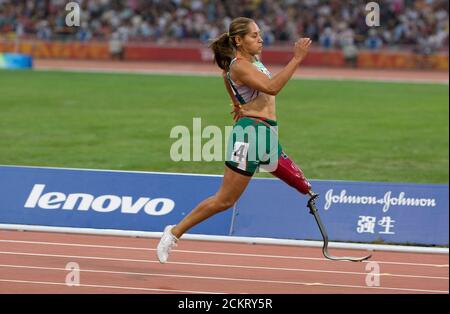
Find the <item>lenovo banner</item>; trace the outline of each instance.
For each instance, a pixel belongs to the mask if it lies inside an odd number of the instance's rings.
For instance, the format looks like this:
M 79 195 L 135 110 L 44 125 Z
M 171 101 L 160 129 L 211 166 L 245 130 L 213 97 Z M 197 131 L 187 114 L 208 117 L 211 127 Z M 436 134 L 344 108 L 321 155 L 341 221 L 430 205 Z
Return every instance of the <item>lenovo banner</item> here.
M 83 170 L 5 166 L 0 166 L 0 224 L 11 224 L 142 231 L 162 231 L 165 225 L 177 223 L 204 199 L 215 194 L 222 182 L 222 176 Z M 320 194 L 316 204 L 331 241 L 340 241 L 430 245 L 448 245 L 448 218 L 449 205 L 447 184 L 404 184 L 311 180 L 315 192 Z M 306 205 L 308 198 L 278 179 L 254 178 L 235 206 L 206 220 L 188 232 L 198 234 L 261 237 L 306 240 L 322 240 L 318 228 Z

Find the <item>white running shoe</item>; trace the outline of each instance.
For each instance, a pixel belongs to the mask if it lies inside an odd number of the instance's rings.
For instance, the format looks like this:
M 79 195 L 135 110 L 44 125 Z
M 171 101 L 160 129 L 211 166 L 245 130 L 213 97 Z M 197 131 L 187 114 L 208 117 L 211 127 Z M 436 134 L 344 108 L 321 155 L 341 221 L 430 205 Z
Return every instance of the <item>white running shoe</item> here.
M 174 226 L 175 225 L 169 225 L 165 227 L 163 234 L 159 243 L 157 247 L 157 256 L 161 264 L 162 263 L 166 263 L 167 260 L 170 252 L 172 248 L 177 246 L 176 242 L 179 240 L 173 235 L 171 231 Z

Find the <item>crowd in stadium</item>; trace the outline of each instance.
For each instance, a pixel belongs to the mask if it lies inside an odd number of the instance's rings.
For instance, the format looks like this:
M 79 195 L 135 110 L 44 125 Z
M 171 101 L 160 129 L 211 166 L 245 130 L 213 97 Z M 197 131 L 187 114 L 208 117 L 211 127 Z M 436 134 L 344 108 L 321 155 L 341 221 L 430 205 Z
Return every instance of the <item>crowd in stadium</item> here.
M 109 40 L 113 38 L 126 41 L 173 42 L 188 40 L 205 42 L 225 31 L 233 17 L 246 16 L 255 19 L 263 32 L 264 45 L 287 44 L 300 37 L 311 37 L 316 44 L 324 48 L 336 48 L 355 47 L 374 50 L 382 48 L 410 47 L 425 53 L 448 49 L 449 19 L 449 5 L 447 0 L 380 0 L 380 27 L 370 27 L 366 26 L 366 4 L 370 1 L 358 0 L 156 0 L 80 0 L 80 27 L 67 27 L 65 18 L 68 12 L 64 9 L 69 0 L 0 0 L 0 33 L 20 37 L 36 37 L 47 40 Z

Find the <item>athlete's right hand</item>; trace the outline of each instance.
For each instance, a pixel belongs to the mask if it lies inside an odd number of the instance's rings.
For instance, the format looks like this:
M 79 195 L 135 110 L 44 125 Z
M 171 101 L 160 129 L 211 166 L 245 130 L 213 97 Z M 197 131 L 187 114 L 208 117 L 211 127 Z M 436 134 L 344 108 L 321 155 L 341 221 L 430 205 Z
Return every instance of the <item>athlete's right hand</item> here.
M 301 38 L 295 43 L 294 52 L 294 58 L 295 58 L 300 61 L 302 61 L 306 56 L 309 50 L 310 44 L 311 46 L 312 40 L 309 38 Z
M 242 112 L 241 111 L 242 107 L 243 106 L 237 103 L 234 103 L 230 105 L 233 106 L 233 110 L 229 113 L 232 114 L 234 114 L 233 119 L 236 123 L 242 116 Z

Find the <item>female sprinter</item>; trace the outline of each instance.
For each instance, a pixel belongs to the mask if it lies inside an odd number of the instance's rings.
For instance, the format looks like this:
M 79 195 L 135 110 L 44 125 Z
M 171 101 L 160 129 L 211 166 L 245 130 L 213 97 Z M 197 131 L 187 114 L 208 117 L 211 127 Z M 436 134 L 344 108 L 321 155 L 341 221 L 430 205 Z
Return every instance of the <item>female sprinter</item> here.
M 277 74 L 272 76 L 258 58 L 262 51 L 263 43 L 258 26 L 252 19 L 241 17 L 233 20 L 230 25 L 229 32 L 222 35 L 211 43 L 210 47 L 214 52 L 216 64 L 223 70 L 224 81 L 233 103 L 236 123 L 232 129 L 251 127 L 256 138 L 266 135 L 273 138 L 277 128 L 275 97 L 287 83 L 308 52 L 311 42 L 310 38 L 303 38 L 297 41 L 294 46 L 294 55 L 288 64 Z M 217 193 L 201 202 L 178 224 L 166 226 L 157 248 L 157 257 L 161 263 L 165 263 L 171 250 L 182 235 L 189 229 L 208 218 L 231 207 L 239 198 L 247 186 L 252 176 L 260 166 L 267 162 L 267 158 L 263 161 L 260 154 L 254 153 L 254 158 L 250 158 L 250 153 L 256 151 L 255 142 L 248 141 L 248 136 L 240 139 L 236 136 L 230 136 L 230 142 L 222 185 Z M 271 173 L 304 194 L 314 195 L 310 185 L 299 168 L 283 151 L 277 139 L 276 145 L 270 144 L 268 148 L 271 152 L 275 150 L 275 165 L 272 169 Z M 273 164 L 274 157 L 268 162 Z

